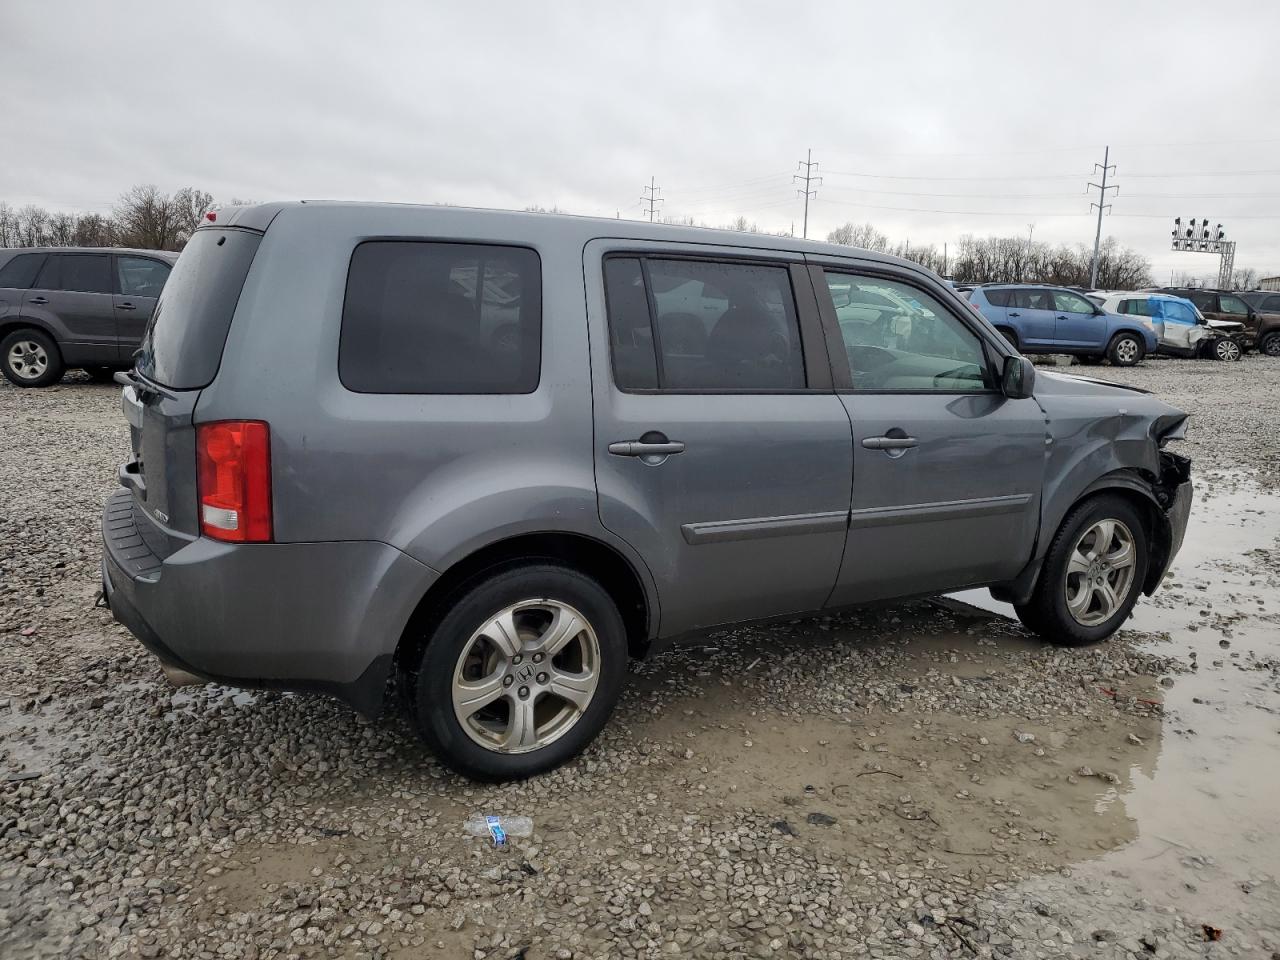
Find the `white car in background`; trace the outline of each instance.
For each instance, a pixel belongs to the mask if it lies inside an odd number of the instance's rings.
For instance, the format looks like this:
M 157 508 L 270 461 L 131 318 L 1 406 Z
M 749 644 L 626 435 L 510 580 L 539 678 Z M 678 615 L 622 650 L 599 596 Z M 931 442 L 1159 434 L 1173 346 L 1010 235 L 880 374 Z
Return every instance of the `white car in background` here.
M 1087 296 L 1107 312 L 1144 318 L 1153 325 L 1159 339 L 1158 353 L 1177 357 L 1210 357 L 1223 361 L 1239 361 L 1243 353 L 1244 325 L 1238 322 L 1207 319 L 1190 301 L 1173 295 L 1141 291 L 1096 291 Z

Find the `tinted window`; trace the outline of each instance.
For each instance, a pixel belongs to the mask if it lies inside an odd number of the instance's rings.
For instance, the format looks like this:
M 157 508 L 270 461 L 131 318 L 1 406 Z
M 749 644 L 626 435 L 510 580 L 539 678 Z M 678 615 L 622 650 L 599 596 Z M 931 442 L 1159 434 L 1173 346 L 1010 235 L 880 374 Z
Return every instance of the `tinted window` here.
M 30 287 L 44 262 L 46 254 L 19 254 L 10 259 L 0 270 L 0 288 L 9 288 L 24 289 Z
M 609 258 L 604 265 L 608 317 L 615 382 L 622 389 L 656 389 L 658 385 L 656 358 L 647 298 L 640 261 L 635 258 Z
M 50 256 L 35 285 L 41 289 L 88 293 L 111 293 L 110 256 L 103 254 L 55 254 Z
M 1049 291 L 1040 289 L 1018 289 L 1011 292 L 1011 306 L 1026 309 L 1033 309 L 1052 310 L 1053 308 Z
M 541 328 L 540 260 L 535 252 L 524 248 L 410 241 L 374 241 L 360 244 L 352 255 L 343 311 L 338 373 L 348 390 L 375 393 L 458 394 L 530 393 L 537 388 L 540 370 Z
M 1196 307 L 1203 311 L 1210 311 L 1212 312 L 1217 310 L 1216 299 L 1213 294 L 1194 291 L 1191 291 L 1185 295 Z
M 986 298 L 992 305 L 1002 307 L 1008 307 L 1012 299 L 1012 291 L 1008 289 L 992 289 L 984 291 Z
M 988 366 L 980 338 L 930 294 L 900 281 L 828 272 L 826 276 L 829 289 L 851 289 L 849 304 L 835 308 L 855 389 L 879 391 L 979 391 L 991 388 Z
M 1059 290 L 1052 292 L 1057 311 L 1092 315 L 1094 312 L 1093 305 L 1084 297 L 1069 291 Z
M 242 230 L 196 230 L 182 253 L 162 291 L 146 333 L 136 366 L 145 377 L 177 389 L 192 389 L 206 387 L 215 376 L 239 296 L 262 235 Z
M 1245 303 L 1237 297 L 1223 294 L 1219 296 L 1220 311 L 1228 314 L 1242 316 L 1247 316 L 1249 311 Z
M 162 262 L 148 258 L 125 256 L 117 256 L 118 290 L 123 295 L 141 297 L 158 297 L 171 269 Z
M 802 389 L 806 384 L 795 306 L 787 268 L 778 266 L 650 259 L 644 261 L 652 314 L 652 330 L 657 350 L 659 388 L 670 390 L 723 389 L 727 390 Z
M 1148 298 L 1122 300 L 1119 312 L 1130 315 L 1149 316 L 1160 316 L 1159 306 L 1167 301 L 1159 301 Z
M 1280 312 L 1280 295 L 1268 297 L 1263 303 L 1262 309 L 1268 312 Z

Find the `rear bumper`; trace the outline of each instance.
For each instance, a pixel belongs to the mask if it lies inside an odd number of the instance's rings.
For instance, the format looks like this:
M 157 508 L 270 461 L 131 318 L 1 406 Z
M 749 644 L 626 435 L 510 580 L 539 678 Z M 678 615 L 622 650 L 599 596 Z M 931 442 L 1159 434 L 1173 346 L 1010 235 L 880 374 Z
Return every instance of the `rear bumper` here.
M 437 575 L 429 568 L 386 544 L 368 541 L 233 545 L 202 538 L 190 540 L 165 556 L 169 539 L 135 504 L 128 490 L 109 499 L 103 517 L 103 590 L 114 617 L 163 662 L 207 679 L 243 686 L 319 691 L 333 694 L 368 716 L 379 713 L 396 645 L 416 605 Z

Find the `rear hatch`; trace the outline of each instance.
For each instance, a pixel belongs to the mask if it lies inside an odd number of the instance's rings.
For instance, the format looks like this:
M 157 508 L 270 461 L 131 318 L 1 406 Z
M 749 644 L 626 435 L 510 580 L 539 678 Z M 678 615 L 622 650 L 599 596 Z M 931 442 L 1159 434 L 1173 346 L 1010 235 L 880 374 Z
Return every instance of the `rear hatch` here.
M 133 457 L 119 469 L 121 483 L 131 490 L 136 506 L 180 539 L 198 535 L 195 438 L 192 417 L 201 390 L 212 382 L 218 372 L 224 345 L 245 279 L 262 238 L 261 232 L 238 228 L 205 227 L 196 231 L 180 256 L 162 292 L 131 371 L 120 377 L 125 384 L 121 406 L 130 426 Z

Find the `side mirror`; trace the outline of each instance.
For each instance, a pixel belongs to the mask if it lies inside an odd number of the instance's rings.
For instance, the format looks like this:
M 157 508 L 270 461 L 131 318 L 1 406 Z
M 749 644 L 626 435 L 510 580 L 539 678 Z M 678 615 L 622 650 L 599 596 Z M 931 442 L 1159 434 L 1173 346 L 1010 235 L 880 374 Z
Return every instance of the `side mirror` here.
M 1010 356 L 1005 358 L 1002 371 L 1001 382 L 1001 391 L 1007 399 L 1024 399 L 1032 397 L 1035 383 L 1035 369 L 1030 360 L 1022 356 Z

